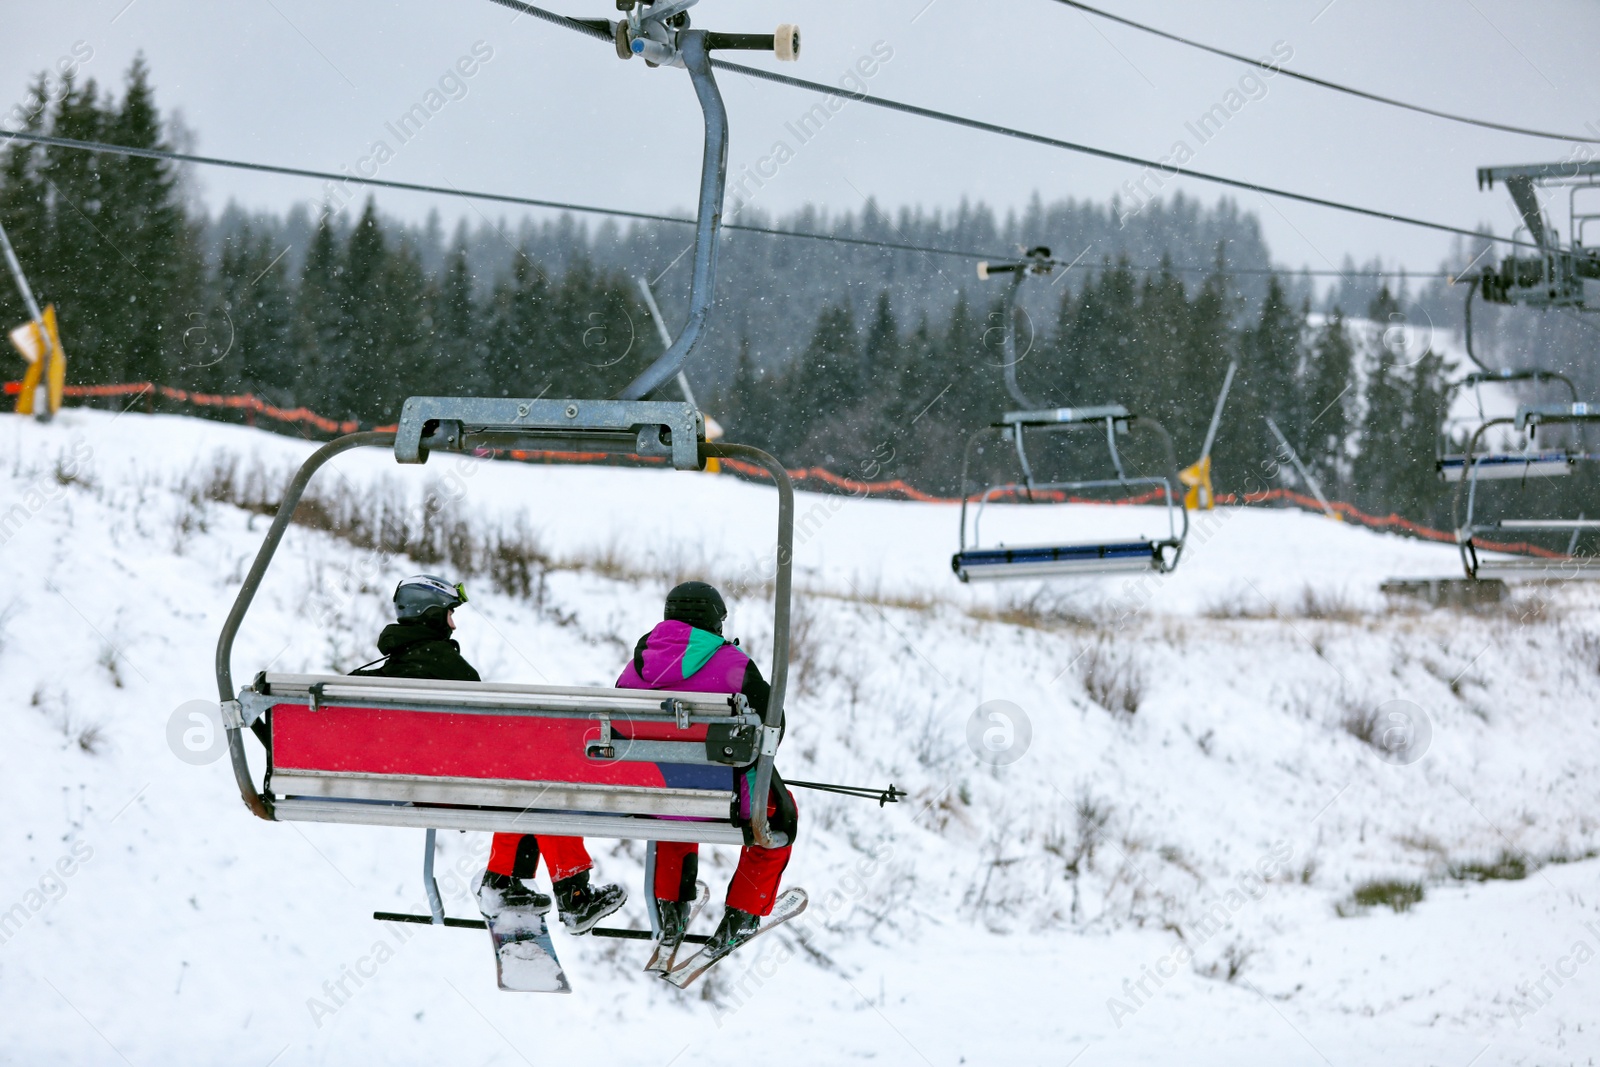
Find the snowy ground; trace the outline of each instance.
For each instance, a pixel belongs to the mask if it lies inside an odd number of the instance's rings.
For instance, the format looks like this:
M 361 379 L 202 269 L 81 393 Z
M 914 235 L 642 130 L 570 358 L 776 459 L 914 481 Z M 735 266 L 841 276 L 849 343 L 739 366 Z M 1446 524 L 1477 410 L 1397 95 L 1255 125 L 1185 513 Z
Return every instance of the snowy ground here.
M 896 808 L 802 792 L 802 833 L 788 880 L 811 890 L 811 919 L 685 996 L 639 975 L 643 949 L 555 936 L 577 994 L 562 998 L 499 994 L 482 933 L 380 926 L 371 910 L 418 908 L 421 832 L 261 823 L 240 804 L 225 760 L 191 767 L 168 746 L 168 718 L 182 701 L 211 696 L 214 637 L 266 521 L 199 493 L 220 457 L 278 478 L 312 447 L 304 442 L 194 420 L 70 411 L 48 428 L 16 418 L 0 422 L 0 534 L 7 566 L 1 593 L 0 849 L 0 1063 L 535 1063 L 1167 1063 L 1591 1064 L 1600 1056 L 1599 893 L 1600 599 L 1588 587 L 1525 582 L 1511 603 L 1476 615 L 1387 603 L 1376 587 L 1385 577 L 1458 575 L 1455 549 L 1373 533 L 1298 512 L 1222 510 L 1199 518 L 1190 554 L 1171 578 L 964 588 L 949 573 L 953 507 L 800 495 L 800 635 L 783 768 L 793 778 L 899 785 L 913 794 Z M 485 530 L 525 523 L 552 562 L 543 599 L 511 596 L 476 576 L 460 633 L 470 659 L 495 680 L 608 683 L 673 578 L 702 573 L 743 588 L 729 628 L 762 661 L 771 635 L 760 585 L 773 527 L 772 491 L 718 476 L 433 460 L 419 472 L 373 451 L 339 460 L 326 485 L 347 500 L 430 490 Z M 240 638 L 234 671 L 348 668 L 366 660 L 395 578 L 422 567 L 296 527 Z M 1154 509 L 1007 509 L 1008 541 L 1155 528 Z M 1006 767 L 982 764 L 966 740 L 980 704 L 1009 700 L 1026 716 Z M 472 913 L 461 887 L 481 865 L 486 837 L 443 834 L 439 868 L 452 914 Z M 1357 887 L 1382 880 L 1421 884 L 1426 897 L 1404 912 L 1352 903 Z M 642 849 L 595 841 L 600 874 L 639 889 Z M 1418 731 L 1399 759 L 1366 742 L 1399 720 Z M 733 856 L 710 849 L 709 879 L 719 900 Z M 1474 880 L 1470 864 L 1525 878 Z

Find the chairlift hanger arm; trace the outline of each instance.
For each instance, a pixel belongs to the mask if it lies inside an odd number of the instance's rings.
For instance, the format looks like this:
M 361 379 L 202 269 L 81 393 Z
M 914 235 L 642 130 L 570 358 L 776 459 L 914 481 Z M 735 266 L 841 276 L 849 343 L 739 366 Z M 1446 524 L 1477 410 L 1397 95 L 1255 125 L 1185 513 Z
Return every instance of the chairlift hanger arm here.
M 773 50 L 780 59 L 796 59 L 799 51 L 799 29 L 782 25 L 774 35 L 713 33 L 688 28 L 687 10 L 696 0 L 658 0 L 653 4 L 623 0 L 618 4 L 628 15 L 612 28 L 619 57 L 626 59 L 636 54 L 653 66 L 679 66 L 689 73 L 704 119 L 704 144 L 688 317 L 668 349 L 618 395 L 621 400 L 641 400 L 677 375 L 699 343 L 714 300 L 727 167 L 728 139 L 727 113 L 711 66 L 710 53 L 718 49 Z
M 1053 270 L 1054 262 L 1047 247 L 1037 246 L 1026 251 L 1026 258 L 1017 262 L 997 264 L 980 261 L 976 268 L 980 279 L 986 279 L 993 275 L 1009 273 L 1011 278 L 1002 298 L 1002 331 L 1005 380 L 1008 391 L 1016 402 L 1026 409 L 1036 409 L 1043 406 L 1027 396 L 1020 387 L 1017 367 L 1019 359 L 1016 344 L 1015 314 L 1017 298 L 1022 284 L 1030 274 L 1045 275 Z M 1026 469 L 1027 462 L 1021 451 L 1020 437 L 1018 441 L 1019 455 Z

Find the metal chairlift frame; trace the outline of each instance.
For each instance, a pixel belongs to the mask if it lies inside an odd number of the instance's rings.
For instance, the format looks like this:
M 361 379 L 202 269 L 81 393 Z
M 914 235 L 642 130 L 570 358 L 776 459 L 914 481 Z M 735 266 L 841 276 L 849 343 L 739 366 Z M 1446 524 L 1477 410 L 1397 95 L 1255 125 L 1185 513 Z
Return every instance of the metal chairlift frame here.
M 704 116 L 705 139 L 688 321 L 667 351 L 614 400 L 410 397 L 395 430 L 352 433 L 319 447 L 296 471 L 223 626 L 214 656 L 230 759 L 242 800 L 262 819 L 597 836 L 782 846 L 787 836 L 768 824 L 765 804 L 782 720 L 789 656 L 794 502 L 791 480 L 778 460 L 753 446 L 706 441 L 704 417 L 692 404 L 641 399 L 674 377 L 697 344 L 712 305 L 727 159 L 727 118 L 708 58 L 713 48 L 765 49 L 793 59 L 799 48 L 798 29 L 784 25 L 777 35 L 715 34 L 688 28 L 685 10 L 694 0 L 663 0 L 656 6 L 633 4 L 627 19 L 611 25 L 620 55 L 639 54 L 653 64 L 687 69 Z M 701 470 L 709 458 L 736 458 L 757 464 L 772 476 L 779 492 L 771 694 L 765 718 L 756 716 L 738 695 L 429 681 L 330 675 L 262 675 L 236 692 L 231 667 L 234 640 L 311 477 L 335 456 L 362 447 L 392 447 L 398 463 L 424 464 L 431 453 L 507 449 L 601 452 L 664 459 L 676 470 Z M 312 732 L 348 725 L 352 739 L 377 739 L 361 732 L 362 721 L 468 731 L 478 716 L 492 716 L 498 728 L 530 738 L 543 725 L 581 723 L 584 759 L 610 769 L 631 762 L 755 769 L 748 823 L 739 818 L 736 788 L 729 791 L 484 778 L 413 771 L 393 774 L 289 766 L 274 759 L 273 717 Z M 267 749 L 268 769 L 260 789 L 254 781 L 241 735 L 250 727 Z
M 1483 522 L 1474 522 L 1477 499 L 1479 444 L 1485 433 L 1495 426 L 1509 425 L 1533 437 L 1541 425 L 1583 425 L 1600 423 L 1600 406 L 1574 401 L 1568 404 L 1521 405 L 1515 416 L 1490 419 L 1481 424 L 1469 442 L 1466 455 L 1475 459 L 1467 475 L 1457 482 L 1452 507 L 1458 544 L 1467 578 L 1550 572 L 1553 568 L 1563 578 L 1600 578 L 1600 557 L 1583 557 L 1572 554 L 1578 535 L 1587 530 L 1600 530 L 1600 519 L 1512 519 Z M 1571 530 L 1573 536 L 1566 556 L 1557 559 L 1534 557 L 1480 559 L 1476 542 L 1477 535 L 1492 533 L 1533 533 Z M 1566 451 L 1567 463 L 1600 459 L 1600 455 Z
M 980 279 L 1000 274 L 1012 275 L 1002 301 L 1006 388 L 1022 409 L 1005 413 L 1000 421 L 971 435 L 963 455 L 959 549 L 952 559 L 952 569 L 961 581 L 1070 574 L 1102 574 L 1147 571 L 1170 572 L 1178 563 L 1188 531 L 1188 516 L 1178 497 L 1177 461 L 1170 435 L 1156 420 L 1136 417 L 1120 404 L 1076 408 L 1045 408 L 1024 393 L 1018 380 L 1015 335 L 1015 306 L 1020 287 L 1029 275 L 1049 274 L 1053 266 L 1048 247 L 1029 248 L 1022 261 L 996 265 L 983 262 L 977 267 Z M 1060 492 L 1141 485 L 1159 487 L 1165 496 L 1170 530 L 1166 539 L 1004 547 L 979 549 L 982 511 L 1000 493 L 1020 491 L 1032 503 L 1036 492 Z M 1103 428 L 1116 478 L 1041 483 L 1035 479 L 1026 446 L 1026 431 L 1063 434 Z M 982 438 L 995 433 L 1009 438 L 1017 454 L 1024 482 L 990 485 L 979 498 L 972 525 L 974 548 L 967 548 L 967 518 L 972 485 L 969 475 L 974 448 Z M 1128 476 L 1117 444 L 1117 433 L 1127 434 L 1134 425 L 1150 427 L 1164 442 L 1169 476 Z M 1181 533 L 1174 512 L 1182 514 Z
M 1469 465 L 1469 454 L 1457 450 L 1458 444 L 1451 436 L 1450 410 L 1461 393 L 1468 389 L 1479 389 L 1483 384 L 1525 382 L 1560 382 L 1565 388 L 1571 404 L 1578 403 L 1576 387 L 1570 378 L 1560 373 L 1539 368 L 1515 369 L 1471 372 L 1451 385 L 1445 395 L 1442 416 L 1436 442 L 1436 470 L 1441 480 L 1447 483 L 1456 483 L 1463 480 Z M 1521 451 L 1489 451 L 1471 458 L 1470 463 L 1475 477 L 1480 480 L 1507 479 L 1525 479 L 1529 476 L 1558 476 L 1570 473 L 1571 462 L 1568 450 L 1531 451 L 1525 448 Z M 1484 422 L 1480 393 L 1479 402 L 1479 422 Z
M 1176 476 L 1128 475 L 1116 439 L 1136 427 L 1152 429 L 1164 444 L 1169 470 L 1177 467 L 1171 437 L 1158 421 L 1134 415 L 1120 404 L 1006 413 L 1000 421 L 971 435 L 963 457 L 959 550 L 952 558 L 952 569 L 962 581 L 1065 575 L 1092 575 L 1149 571 L 1168 573 L 1177 566 L 1188 534 L 1188 514 L 1181 502 Z M 1166 538 L 981 548 L 981 520 L 984 507 L 999 494 L 1020 492 L 1032 503 L 1037 493 L 1132 487 L 1149 486 L 1162 491 L 1170 527 Z M 1029 431 L 1043 433 L 1103 432 L 1117 478 L 1042 482 L 1035 479 L 1026 460 L 1024 436 Z M 978 498 L 972 524 L 972 548 L 967 539 L 969 505 L 972 500 L 970 472 L 974 449 L 983 438 L 996 434 L 1011 441 L 1024 465 L 1024 481 L 989 485 Z
M 1497 267 L 1484 267 L 1474 288 L 1486 301 L 1546 308 L 1563 307 L 1579 310 L 1600 310 L 1600 248 L 1583 245 L 1584 226 L 1600 219 L 1600 213 L 1579 211 L 1577 197 L 1584 191 L 1600 188 L 1600 161 L 1483 167 L 1476 172 L 1480 189 L 1492 187 L 1496 181 L 1504 182 L 1523 221 L 1517 232 L 1525 231 L 1541 251 L 1531 256 L 1508 255 Z M 1535 188 L 1552 185 L 1569 186 L 1570 244 L 1563 248 L 1558 231 L 1546 221 Z

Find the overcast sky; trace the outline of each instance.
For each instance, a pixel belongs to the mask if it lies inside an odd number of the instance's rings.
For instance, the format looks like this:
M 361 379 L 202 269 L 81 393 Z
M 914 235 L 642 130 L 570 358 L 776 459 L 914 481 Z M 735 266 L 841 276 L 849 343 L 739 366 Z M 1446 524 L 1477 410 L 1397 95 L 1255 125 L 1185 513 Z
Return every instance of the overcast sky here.
M 86 0 L 64 5 L 2 0 L 6 32 L 0 39 L 0 86 L 14 103 L 32 73 L 92 49 L 82 73 L 117 85 L 136 50 L 146 53 L 163 107 L 180 111 L 202 153 L 330 170 L 357 166 L 381 140 L 394 152 L 381 177 L 647 210 L 683 210 L 694 201 L 701 123 L 686 73 L 619 61 L 607 46 L 479 0 L 229 0 Z M 1569 159 L 1572 145 L 1475 129 L 1353 99 L 1280 77 L 1250 90 L 1222 130 L 1202 144 L 1188 125 L 1238 87 L 1250 69 L 1041 0 L 810 0 L 703 0 L 693 11 L 697 27 L 766 32 L 782 20 L 802 25 L 802 58 L 783 72 L 834 84 L 875 47 L 890 55 L 867 82 L 870 92 L 1119 151 L 1159 158 L 1182 139 L 1193 151 L 1192 167 L 1430 219 L 1509 232 L 1507 193 L 1476 189 L 1477 166 Z M 1600 130 L 1600 5 L 1584 0 L 1492 4 L 1484 0 L 1194 0 L 1185 4 L 1102 0 L 1113 11 L 1247 55 L 1291 54 L 1288 67 L 1427 105 L 1557 131 Z M 1108 199 L 1137 169 L 851 103 L 803 146 L 786 127 L 816 101 L 799 91 L 724 73 L 720 80 L 730 110 L 732 171 L 757 163 L 781 139 L 797 150 L 753 200 L 774 212 L 809 204 L 854 211 L 871 195 L 886 205 L 956 206 L 964 196 L 1010 209 L 1033 196 Z M 1346 254 L 1432 270 L 1451 246 L 1447 235 L 1242 193 L 1240 203 L 1260 216 L 1276 259 L 1293 267 L 1337 265 Z M 206 204 L 277 208 L 321 195 L 309 181 L 207 169 L 199 175 Z M 419 194 L 378 193 L 383 210 L 419 219 L 436 206 L 447 224 L 507 210 Z M 442 81 L 452 95 L 404 145 L 389 127 Z M 558 7 L 572 16 L 615 15 L 611 0 Z M 1177 179 L 1166 185 L 1215 201 L 1222 189 Z M 477 47 L 481 59 L 457 85 L 447 77 Z M 745 53 L 732 58 L 777 67 L 773 59 Z

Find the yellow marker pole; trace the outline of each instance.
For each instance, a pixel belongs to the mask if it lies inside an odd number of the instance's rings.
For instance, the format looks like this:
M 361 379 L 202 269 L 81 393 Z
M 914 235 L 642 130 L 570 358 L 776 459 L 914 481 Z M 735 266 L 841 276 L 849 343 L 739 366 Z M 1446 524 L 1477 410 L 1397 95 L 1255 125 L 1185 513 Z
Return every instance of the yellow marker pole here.
M 44 308 L 43 316 L 45 329 L 49 341 L 48 364 L 43 376 L 46 388 L 46 397 L 49 416 L 53 417 L 61 409 L 64 393 L 66 358 L 59 334 L 55 309 L 52 303 Z
M 12 342 L 30 363 L 16 407 L 18 414 L 35 414 L 46 421 L 59 409 L 64 388 L 64 357 L 56 327 L 53 306 L 41 311 L 4 228 L 0 225 L 0 248 L 21 294 L 32 321 L 25 328 L 11 332 Z M 37 401 L 36 394 L 42 380 L 46 385 L 45 411 L 36 411 Z

